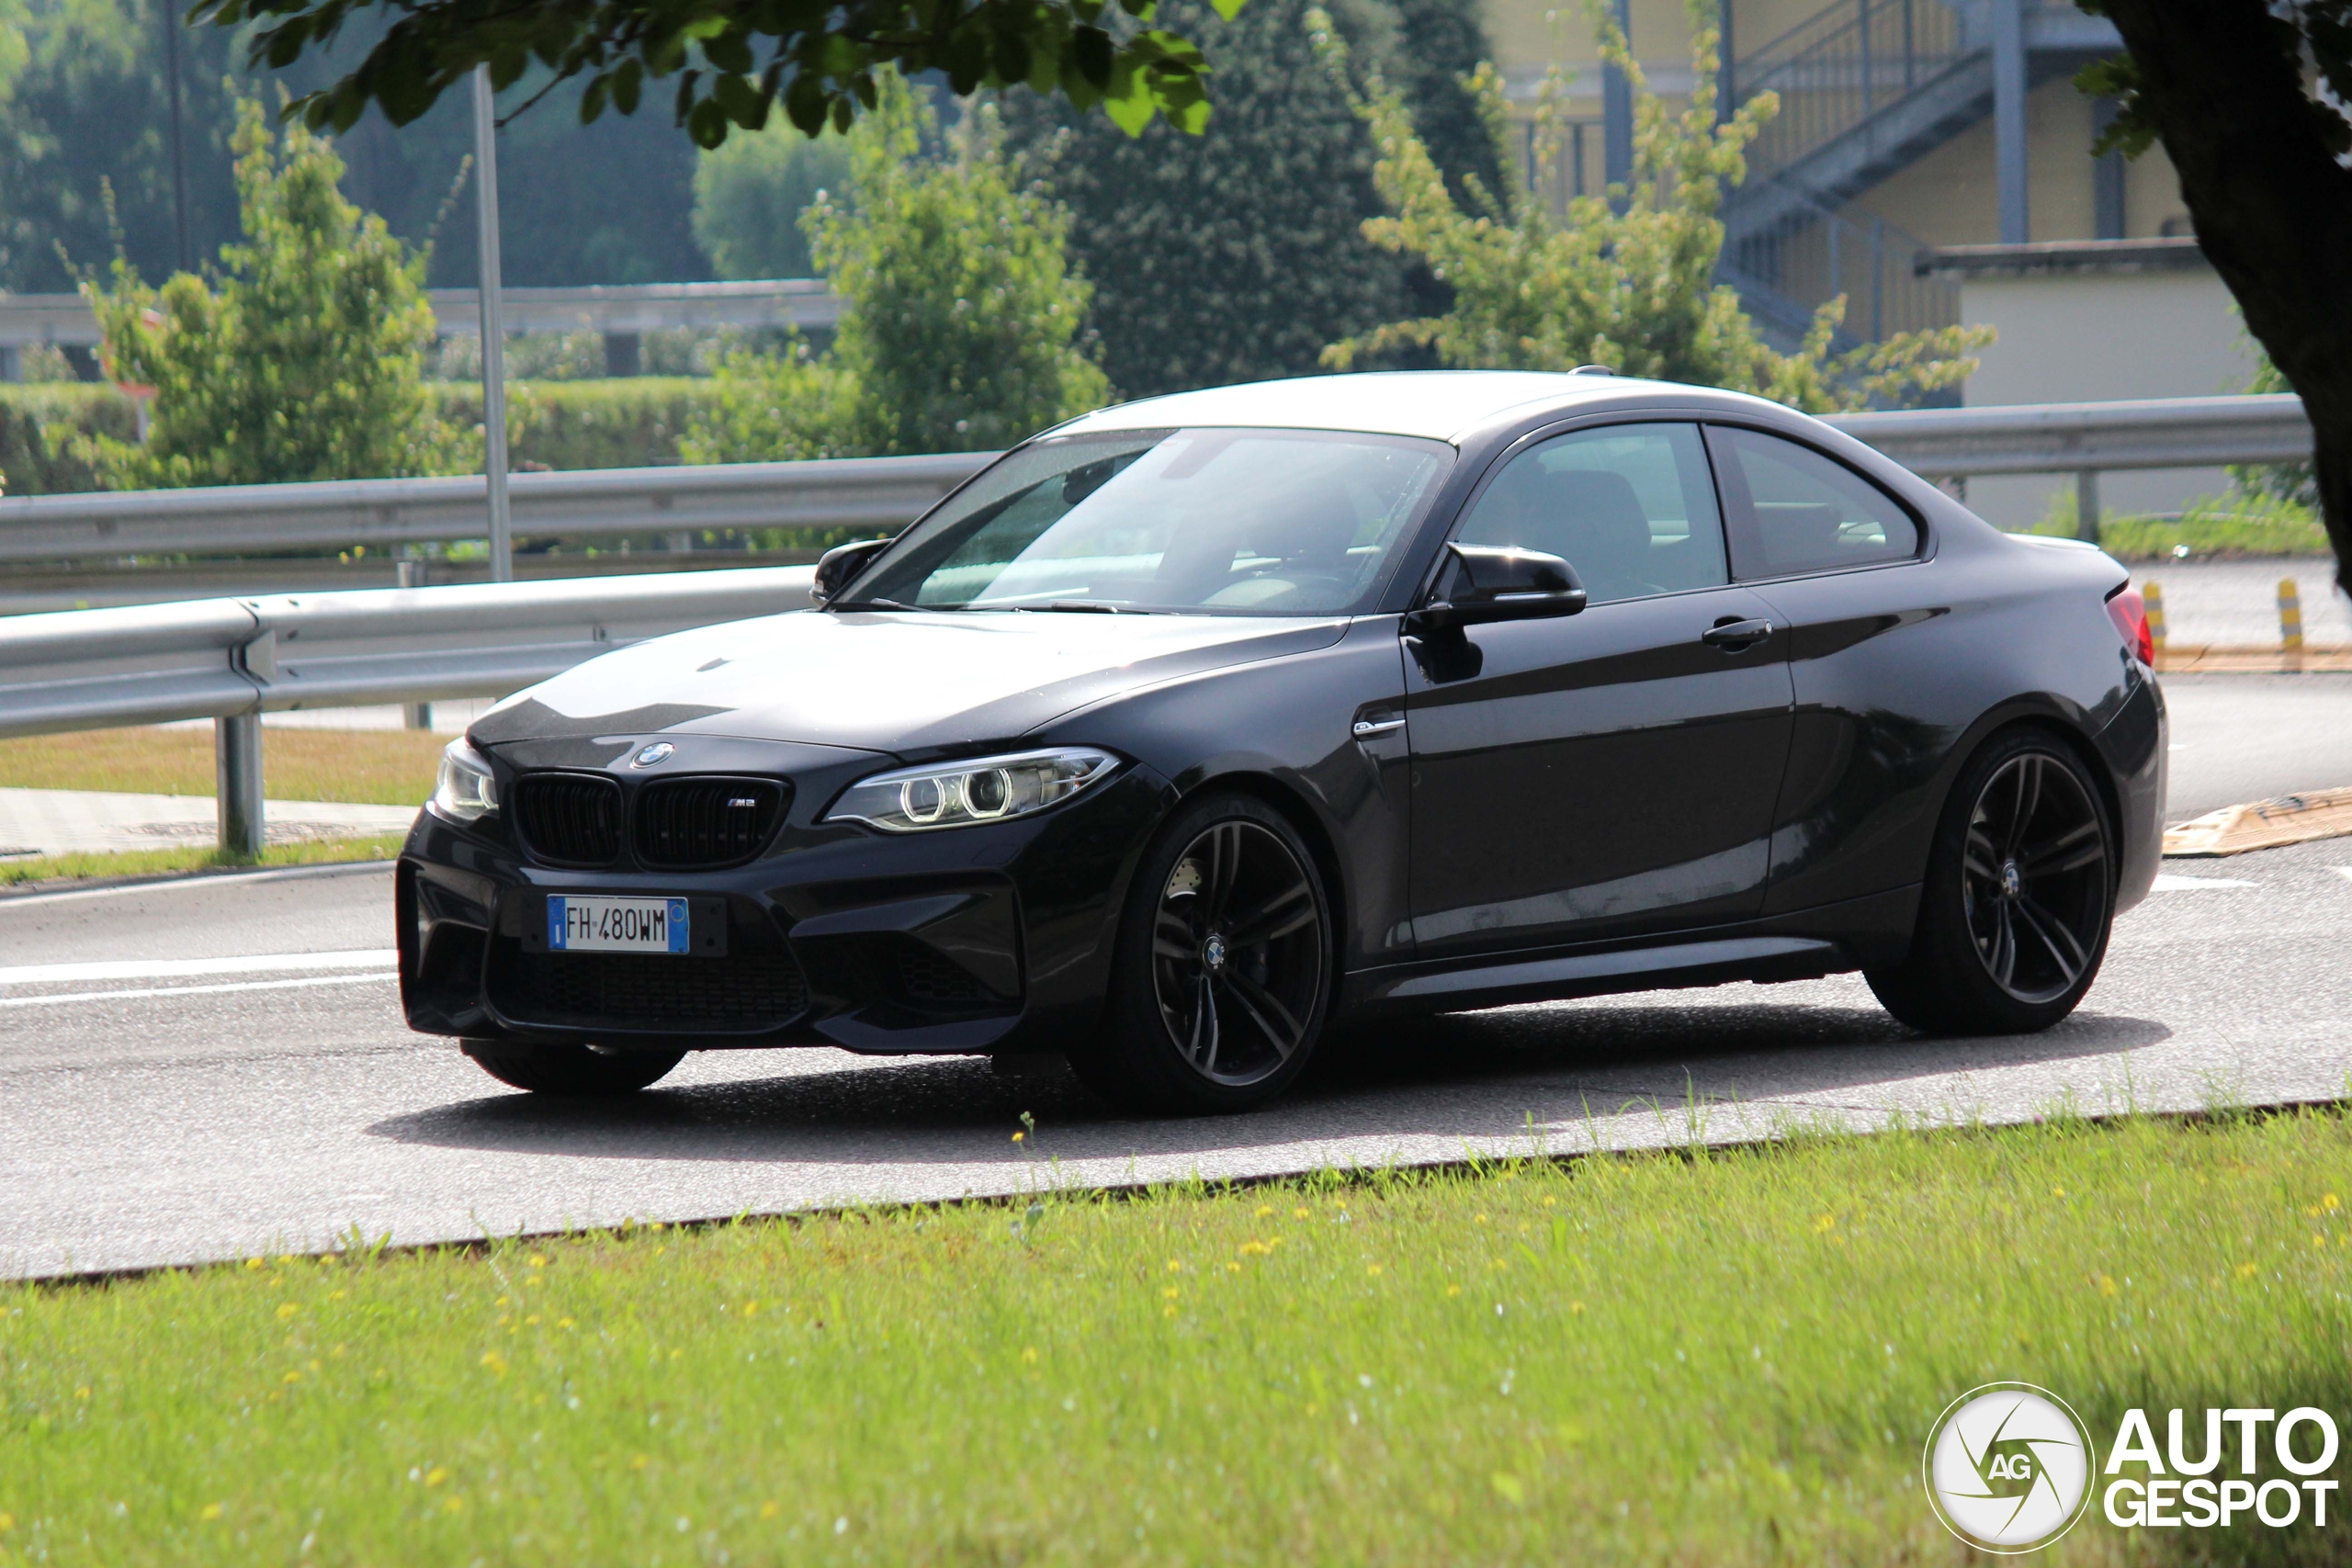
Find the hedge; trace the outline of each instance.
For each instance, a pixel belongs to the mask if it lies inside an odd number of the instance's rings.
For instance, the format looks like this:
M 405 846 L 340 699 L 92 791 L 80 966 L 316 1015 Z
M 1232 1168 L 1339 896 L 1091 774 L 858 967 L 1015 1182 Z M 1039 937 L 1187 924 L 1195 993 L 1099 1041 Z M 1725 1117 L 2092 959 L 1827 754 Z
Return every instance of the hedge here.
M 679 463 L 677 440 L 696 403 L 716 398 L 712 382 L 698 378 L 643 378 L 509 384 L 511 462 L 517 470 L 664 466 Z M 90 466 L 71 455 L 74 434 L 105 434 L 127 441 L 135 434 L 135 412 L 130 401 L 109 386 L 76 383 L 0 384 L 0 474 L 6 475 L 6 493 L 19 496 L 106 489 Z M 446 421 L 478 434 L 467 446 L 478 461 L 482 395 L 475 383 L 429 382 L 438 413 Z

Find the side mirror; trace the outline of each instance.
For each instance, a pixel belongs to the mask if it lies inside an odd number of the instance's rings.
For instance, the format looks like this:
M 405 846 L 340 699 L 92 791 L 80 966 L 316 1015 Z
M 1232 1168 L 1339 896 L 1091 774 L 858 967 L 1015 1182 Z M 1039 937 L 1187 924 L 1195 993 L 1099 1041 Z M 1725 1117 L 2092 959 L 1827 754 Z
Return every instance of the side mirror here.
M 862 572 L 873 557 L 895 540 L 890 537 L 855 541 L 831 548 L 823 554 L 817 564 L 810 593 L 811 606 L 821 606 L 836 596 L 839 591 Z
M 1452 566 L 1442 597 L 1408 616 L 1407 629 L 1417 634 L 1452 630 L 1471 625 L 1575 615 L 1586 608 L 1589 596 L 1570 564 L 1557 556 L 1510 547 L 1487 547 L 1448 543 Z

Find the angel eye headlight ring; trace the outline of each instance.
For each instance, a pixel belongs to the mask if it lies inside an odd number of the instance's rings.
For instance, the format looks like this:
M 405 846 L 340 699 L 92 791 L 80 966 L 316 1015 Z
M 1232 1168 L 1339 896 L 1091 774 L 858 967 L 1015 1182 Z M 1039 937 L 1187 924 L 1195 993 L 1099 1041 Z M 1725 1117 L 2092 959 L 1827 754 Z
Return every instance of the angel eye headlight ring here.
M 1115 771 L 1121 761 L 1111 753 L 1090 748 L 1057 748 L 887 771 L 853 784 L 825 816 L 826 822 L 854 821 L 892 833 L 934 830 L 994 822 L 1050 808 L 1094 784 Z

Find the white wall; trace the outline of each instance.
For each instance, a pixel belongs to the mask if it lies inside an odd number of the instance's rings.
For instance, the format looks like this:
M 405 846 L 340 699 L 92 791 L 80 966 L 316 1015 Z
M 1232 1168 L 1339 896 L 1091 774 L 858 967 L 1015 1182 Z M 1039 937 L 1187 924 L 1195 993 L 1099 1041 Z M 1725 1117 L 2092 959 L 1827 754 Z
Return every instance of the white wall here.
M 2094 272 L 1969 277 L 1962 287 L 1962 320 L 1994 326 L 1999 335 L 1964 387 L 1963 400 L 1973 406 L 2199 396 L 2243 389 L 2254 361 L 2230 297 L 2215 273 L 2199 268 L 2186 271 Z M 2102 510 L 2142 513 L 2177 513 L 2194 498 L 2227 489 L 2227 473 L 2219 468 L 2103 474 L 2101 480 Z M 1981 515 L 2004 527 L 2022 526 L 2042 516 L 2053 492 L 2073 488 L 2073 476 L 1975 479 L 1968 485 L 1968 504 Z

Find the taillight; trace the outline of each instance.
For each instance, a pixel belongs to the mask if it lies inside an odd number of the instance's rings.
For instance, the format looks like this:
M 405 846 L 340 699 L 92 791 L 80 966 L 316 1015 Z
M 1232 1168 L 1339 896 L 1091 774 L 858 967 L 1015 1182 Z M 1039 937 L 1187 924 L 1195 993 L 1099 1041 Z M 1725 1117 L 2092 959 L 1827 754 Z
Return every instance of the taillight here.
M 2140 661 L 2152 667 L 2154 662 L 2154 639 L 2143 594 L 2135 589 L 2127 587 L 2107 599 L 2108 612 L 2127 646 L 2132 649 Z

